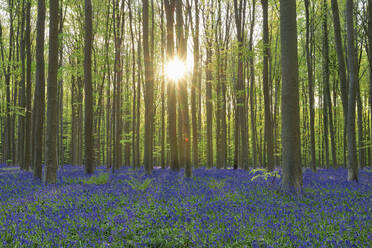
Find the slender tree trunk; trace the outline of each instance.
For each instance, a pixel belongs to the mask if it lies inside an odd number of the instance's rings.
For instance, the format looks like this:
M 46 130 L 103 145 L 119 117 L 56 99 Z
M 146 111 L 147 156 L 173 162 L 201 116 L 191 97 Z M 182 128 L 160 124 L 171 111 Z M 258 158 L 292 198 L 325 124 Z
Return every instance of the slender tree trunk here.
M 9 12 L 9 27 L 10 25 L 9 34 L 9 46 L 8 59 L 6 69 L 5 68 L 4 58 L 3 60 L 4 68 L 5 81 L 6 93 L 6 111 L 5 135 L 5 163 L 9 164 L 13 163 L 12 158 L 12 142 L 11 135 L 12 131 L 11 114 L 10 109 L 11 105 L 10 92 L 10 76 L 11 65 L 13 54 L 13 43 L 14 35 L 13 20 L 13 16 L 14 0 L 8 0 Z
M 329 82 L 329 56 L 327 28 L 327 10 L 326 3 L 324 0 L 323 7 L 323 20 L 322 27 L 323 33 L 322 52 L 323 54 L 322 59 L 323 81 L 323 119 L 324 137 L 325 153 L 326 163 L 326 167 L 330 167 L 329 158 L 329 132 L 328 127 L 330 126 L 328 118 L 329 117 L 328 112 L 330 111 L 329 104 L 330 97 Z
M 44 47 L 45 25 L 45 0 L 38 0 L 38 10 L 37 25 L 36 48 L 36 74 L 34 100 L 34 104 L 32 125 L 32 165 L 33 173 L 35 178 L 41 179 L 42 175 L 42 169 L 43 135 L 44 124 L 45 106 L 45 81 L 44 70 L 45 72 L 44 63 Z
M 227 141 L 227 137 L 226 110 L 227 106 L 226 101 L 226 94 L 227 88 L 226 90 L 227 78 L 226 72 L 227 68 L 227 59 L 226 52 L 228 48 L 226 44 L 226 48 L 224 51 L 225 55 L 224 53 L 222 61 L 221 75 L 222 99 L 221 98 L 222 104 L 222 108 L 220 112 L 221 126 L 221 161 L 221 167 L 225 169 L 227 168 L 227 148 L 228 146 Z
M 177 139 L 178 145 L 178 152 L 179 164 L 180 168 L 184 168 L 185 167 L 184 160 L 184 156 L 185 150 L 183 144 L 184 146 L 182 127 L 183 122 L 182 118 L 182 114 L 180 94 L 181 88 L 180 83 L 182 82 L 177 82 L 175 88 L 176 86 L 176 98 L 178 102 L 177 108 L 178 112 L 177 119 L 178 117 L 177 123 L 178 135 Z
M 255 105 L 255 76 L 254 57 L 253 39 L 255 20 L 255 12 L 256 0 L 254 0 L 252 4 L 251 24 L 250 29 L 249 46 L 249 50 L 252 54 L 249 59 L 250 83 L 250 100 L 249 98 L 250 104 L 250 108 L 252 136 L 252 151 L 253 167 L 257 167 L 257 149 L 256 138 L 257 134 L 256 129 Z
M 283 86 L 282 87 L 282 149 L 283 147 L 282 155 L 283 173 L 282 186 L 285 191 L 300 191 L 302 187 L 302 178 L 300 146 L 300 132 L 299 128 L 300 124 L 299 115 L 299 99 L 298 76 L 297 38 L 296 7 L 296 0 L 280 0 L 280 23 L 281 45 L 282 77 Z
M 346 0 L 346 13 L 347 35 L 348 66 L 349 76 L 348 108 L 347 117 L 347 125 L 348 147 L 348 181 L 358 181 L 358 165 L 356 144 L 355 131 L 355 111 L 356 91 L 356 87 L 358 83 L 357 66 L 357 61 L 355 48 L 354 41 L 355 35 L 354 37 L 353 8 L 353 0 Z
M 191 151 L 190 138 L 189 113 L 189 109 L 187 89 L 187 82 L 185 78 L 182 78 L 179 83 L 180 89 L 180 100 L 182 133 L 178 134 L 182 137 L 183 157 L 181 161 L 185 168 L 185 177 L 191 178 L 192 174 L 191 161 L 190 156 Z M 187 38 L 184 30 L 183 9 L 182 0 L 177 0 L 176 5 L 177 23 L 176 27 L 178 40 L 177 51 L 178 49 L 178 56 L 182 61 L 186 61 L 187 51 Z
M 164 77 L 165 69 L 165 41 L 164 20 L 164 3 L 165 2 L 161 1 L 161 14 L 160 12 L 161 18 L 161 60 L 162 66 L 161 87 L 161 133 L 160 137 L 161 149 L 161 168 L 164 169 L 166 165 L 165 160 L 166 153 L 165 144 L 165 75 Z
M 198 87 L 199 83 L 199 59 L 200 55 L 199 54 L 199 16 L 199 0 L 194 0 L 195 8 L 195 19 L 193 39 L 194 43 L 194 62 L 193 75 L 191 91 L 191 102 L 192 124 L 192 129 L 193 139 L 192 144 L 193 164 L 196 169 L 199 164 L 198 138 L 198 127 L 196 99 L 196 91 L 201 91 Z
M 175 86 L 174 82 L 168 82 L 168 114 L 169 132 L 171 156 L 170 157 L 170 166 L 172 170 L 177 171 L 179 170 L 178 149 L 177 140 L 176 117 L 176 106 L 177 102 L 176 97 Z M 167 60 L 169 61 L 173 59 L 174 53 L 174 16 L 175 4 L 176 4 L 175 0 L 164 0 L 164 4 L 165 8 L 167 23 Z
M 331 4 L 334 24 L 333 23 L 334 29 L 335 41 L 337 58 L 338 62 L 338 72 L 340 81 L 341 95 L 344 117 L 344 162 L 346 162 L 345 155 L 346 157 L 346 151 L 345 146 L 347 133 L 346 131 L 347 127 L 348 113 L 348 84 L 347 80 L 346 71 L 345 60 L 343 51 L 341 33 L 341 29 L 339 17 L 339 11 L 338 4 L 337 0 L 331 0 Z
M 210 45 L 208 45 L 207 50 L 207 57 L 206 62 L 207 60 L 206 69 L 206 111 L 207 133 L 207 167 L 209 168 L 213 167 L 213 136 L 212 129 L 213 119 L 212 112 L 213 114 L 212 92 L 212 83 L 213 77 L 211 69 L 212 55 L 212 51 Z
M 49 63 L 48 72 L 48 87 L 47 91 L 48 95 L 47 100 L 48 100 L 47 107 L 47 138 L 46 145 L 47 143 L 46 158 L 46 170 L 45 179 L 47 184 L 56 184 L 56 174 L 58 166 L 57 155 L 56 151 L 57 147 L 57 82 L 58 60 L 58 26 L 59 16 L 58 18 L 59 10 L 59 0 L 49 0 L 50 12 L 49 39 Z
M 22 14 L 21 23 L 20 48 L 21 66 L 21 78 L 19 84 L 19 92 L 18 103 L 20 108 L 22 112 L 26 113 L 26 102 L 25 104 L 26 98 L 25 86 L 26 74 L 26 61 L 25 40 L 24 36 L 25 32 L 24 30 L 26 13 L 25 12 L 25 1 L 23 0 L 22 5 L 21 16 Z M 25 115 L 18 115 L 18 148 L 17 146 L 18 153 L 18 162 L 21 170 L 25 170 L 24 147 L 25 149 Z
M 120 168 L 122 164 L 122 146 L 121 142 L 122 138 L 122 106 L 121 102 L 122 98 L 122 92 L 121 88 L 123 71 L 121 54 L 123 42 L 124 22 L 124 8 L 123 4 L 119 10 L 119 0 L 113 0 L 114 4 L 113 12 L 114 28 L 115 54 L 114 77 L 114 102 L 113 102 L 115 110 L 114 129 L 114 164 L 113 169 L 116 170 Z
M 133 95 L 132 116 L 133 114 L 132 123 L 132 166 L 135 167 L 138 162 L 136 159 L 137 158 L 136 151 L 136 124 L 137 122 L 136 117 L 137 119 L 136 112 L 136 99 L 137 95 L 136 88 L 136 79 L 135 74 L 136 64 L 135 43 L 134 39 L 133 22 L 133 15 L 132 10 L 131 1 L 128 1 L 129 16 L 130 26 L 131 44 L 132 54 L 132 87 Z
M 323 78 L 324 82 L 325 92 L 324 96 L 326 105 L 323 107 L 327 110 L 328 118 L 323 118 L 328 120 L 330 134 L 331 140 L 331 145 L 332 159 L 333 167 L 335 168 L 337 164 L 336 152 L 335 141 L 334 130 L 332 110 L 332 104 L 330 92 L 330 86 L 329 73 L 330 75 L 329 66 L 329 59 L 328 24 L 328 9 L 326 0 L 324 0 L 323 7 L 324 16 L 323 17 L 323 66 L 324 68 L 323 73 Z M 328 142 L 328 136 L 326 136 L 327 144 Z M 326 148 L 326 152 L 328 152 L 328 145 Z M 327 166 L 331 165 L 327 163 Z
M 111 71 L 109 55 L 109 40 L 111 31 L 110 18 L 110 4 L 109 4 L 107 9 L 106 18 L 106 31 L 107 31 L 105 39 L 105 50 L 107 74 L 108 86 L 106 89 L 106 168 L 111 168 L 112 166 L 112 142 L 111 138 L 112 130 L 112 122 L 110 116 L 112 107 L 111 106 Z
M 145 77 L 146 82 L 145 85 L 145 93 L 144 97 L 145 107 L 145 122 L 144 155 L 144 162 L 145 170 L 147 174 L 151 174 L 153 165 L 152 161 L 153 161 L 152 145 L 151 145 L 153 138 L 152 128 L 153 124 L 153 79 L 154 81 L 152 63 L 150 54 L 149 39 L 149 4 L 148 0 L 143 0 L 143 47 L 144 55 Z
M 31 1 L 27 1 L 26 14 L 26 31 L 25 35 L 26 57 L 27 64 L 26 71 L 26 112 L 25 135 L 25 149 L 24 147 L 25 155 L 24 153 L 25 169 L 30 171 L 31 165 L 30 161 L 31 143 L 30 144 L 31 136 L 31 87 L 32 89 L 31 76 L 32 76 L 31 71 L 32 62 L 31 61 L 31 43 L 30 39 L 31 27 Z
M 65 162 L 64 153 L 64 140 L 63 133 L 64 135 L 63 114 L 63 93 L 64 95 L 63 86 L 63 78 L 61 77 L 58 82 L 58 116 L 59 124 L 58 129 L 59 133 L 58 144 L 58 155 L 61 167 L 63 168 Z M 65 21 L 66 11 L 66 7 L 64 13 L 63 12 L 63 0 L 61 0 L 60 7 L 60 14 L 59 19 L 60 17 L 59 26 L 59 36 L 63 33 L 64 19 Z M 59 58 L 58 62 L 60 68 L 63 64 L 63 52 L 64 52 L 62 44 L 63 40 L 61 37 L 60 42 L 61 46 L 59 50 Z
M 269 43 L 268 12 L 268 0 L 262 0 L 263 14 L 263 39 L 264 45 L 263 43 L 264 48 L 263 67 L 263 80 L 264 98 L 265 110 L 264 108 L 265 114 L 265 141 L 267 148 L 268 165 L 267 167 L 269 171 L 273 171 L 274 167 L 273 139 L 272 120 L 272 115 L 270 105 L 271 107 L 271 97 L 269 89 L 270 85 L 269 84 L 269 71 L 268 71 L 270 51 L 269 47 Z
M 347 84 L 346 73 L 345 60 L 342 46 L 341 29 L 339 15 L 339 11 L 338 4 L 337 0 L 331 0 L 331 4 L 334 24 L 333 23 L 334 29 L 335 41 L 337 58 L 338 62 L 338 71 L 340 80 L 341 96 L 344 113 L 345 123 L 346 126 L 347 115 L 348 105 L 348 95 Z
M 138 69 L 137 80 L 137 112 L 136 117 L 137 115 L 136 135 L 136 161 L 138 162 L 136 166 L 138 167 L 141 165 L 140 152 L 140 131 L 141 117 L 140 113 L 141 103 L 140 99 L 141 93 L 142 75 L 141 48 L 141 33 L 139 27 L 138 29 L 138 36 L 139 38 L 137 50 L 138 51 L 137 58 Z
M 312 30 L 310 30 L 310 12 L 309 14 L 310 0 L 305 0 L 306 20 L 306 55 L 307 65 L 308 85 L 309 95 L 310 129 L 310 149 L 311 157 L 310 166 L 314 172 L 316 169 L 316 158 L 315 141 L 314 120 L 315 116 L 314 111 L 314 103 L 313 74 L 312 59 L 313 53 L 311 44 L 312 42 Z
M 243 51 L 244 31 L 245 16 L 246 0 L 234 0 L 235 17 L 235 21 L 237 29 L 238 51 L 238 61 L 237 84 L 236 86 L 237 90 L 236 95 L 237 107 L 237 116 L 239 128 L 235 131 L 239 131 L 238 135 L 240 136 L 238 144 L 239 148 L 238 153 L 238 167 L 248 169 L 248 134 L 246 110 L 246 98 L 244 77 L 243 64 L 243 60 L 244 60 L 242 52 Z
M 92 72 L 91 68 L 92 64 L 92 45 L 93 41 L 92 12 L 92 5 L 91 0 L 85 0 L 85 34 L 84 67 L 84 81 L 85 99 L 85 121 L 84 119 L 85 128 L 84 132 L 85 138 L 85 172 L 88 174 L 92 174 L 94 170 L 94 148 L 93 125 L 93 108 L 92 79 Z
M 71 112 L 72 116 L 71 117 L 72 121 L 71 126 L 71 147 L 72 165 L 78 165 L 79 163 L 79 155 L 78 157 L 79 149 L 79 103 L 77 99 L 78 97 L 78 90 L 79 86 L 76 78 L 73 74 L 71 81 L 72 81 L 72 85 L 71 106 Z M 72 65 L 76 64 L 73 61 Z

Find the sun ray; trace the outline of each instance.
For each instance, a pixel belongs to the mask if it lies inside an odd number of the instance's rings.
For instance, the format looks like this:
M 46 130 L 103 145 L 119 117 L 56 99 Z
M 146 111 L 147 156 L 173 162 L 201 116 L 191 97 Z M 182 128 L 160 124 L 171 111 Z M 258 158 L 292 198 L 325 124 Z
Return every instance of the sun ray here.
M 175 82 L 177 82 L 185 76 L 186 72 L 186 66 L 184 62 L 182 61 L 177 57 L 173 58 L 175 59 L 170 60 L 167 64 L 165 68 L 165 73 L 166 77 L 170 79 Z

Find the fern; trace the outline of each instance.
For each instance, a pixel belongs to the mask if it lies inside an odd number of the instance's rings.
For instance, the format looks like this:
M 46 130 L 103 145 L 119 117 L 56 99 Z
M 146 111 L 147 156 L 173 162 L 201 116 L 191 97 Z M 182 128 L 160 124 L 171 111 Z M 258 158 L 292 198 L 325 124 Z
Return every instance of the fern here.
M 152 181 L 152 179 L 148 178 L 142 182 L 139 180 L 133 177 L 132 176 L 130 180 L 125 180 L 132 189 L 138 191 L 145 192 L 148 188 L 150 185 Z
M 256 172 L 260 172 L 260 174 L 258 174 L 252 177 L 251 180 L 252 181 L 256 180 L 258 178 L 262 178 L 266 181 L 267 181 L 269 177 L 273 177 L 273 181 L 276 178 L 280 178 L 280 173 L 279 175 L 278 171 L 271 171 L 271 172 L 266 170 L 266 169 L 259 168 L 257 169 L 252 169 L 250 172 L 250 174 L 255 174 Z
M 100 185 L 105 184 L 107 183 L 109 178 L 109 174 L 107 173 L 103 173 L 98 176 L 91 176 L 88 180 L 84 180 L 84 183 L 89 184 L 95 184 Z

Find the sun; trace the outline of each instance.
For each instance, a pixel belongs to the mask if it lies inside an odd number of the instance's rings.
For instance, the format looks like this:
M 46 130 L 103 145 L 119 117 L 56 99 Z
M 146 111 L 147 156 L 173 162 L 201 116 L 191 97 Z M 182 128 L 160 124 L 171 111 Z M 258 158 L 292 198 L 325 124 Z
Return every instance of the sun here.
M 165 69 L 165 73 L 166 77 L 174 81 L 175 82 L 177 82 L 185 76 L 186 72 L 186 66 L 184 62 L 182 61 L 177 57 L 175 57 L 175 58 L 171 60 L 166 64 Z

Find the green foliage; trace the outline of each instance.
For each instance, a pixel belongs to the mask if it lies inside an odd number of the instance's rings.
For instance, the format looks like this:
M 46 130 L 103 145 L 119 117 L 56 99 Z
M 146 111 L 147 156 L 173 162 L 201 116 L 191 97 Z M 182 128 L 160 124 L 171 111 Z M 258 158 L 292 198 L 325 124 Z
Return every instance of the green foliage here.
M 109 174 L 107 173 L 103 173 L 98 176 L 92 176 L 87 180 L 83 180 L 84 183 L 89 184 L 95 184 L 100 185 L 105 184 L 107 183 L 109 178 Z
M 83 180 L 80 178 L 75 178 L 63 177 L 63 182 L 66 184 L 75 184 L 82 183 Z
M 258 169 L 253 169 L 248 173 L 253 174 L 254 174 L 258 172 L 260 173 L 256 175 L 251 178 L 251 181 L 253 181 L 257 179 L 258 178 L 264 178 L 264 179 L 266 182 L 269 177 L 280 178 L 280 173 L 279 175 L 278 171 L 271 171 L 271 172 L 265 169 L 261 168 L 256 168 Z
M 130 180 L 125 180 L 132 189 L 137 191 L 144 192 L 147 190 L 150 185 L 152 181 L 152 179 L 148 178 L 146 179 L 142 182 L 139 180 L 133 177 L 132 176 Z
M 97 176 L 91 176 L 90 178 L 86 179 L 81 178 L 77 178 L 63 177 L 63 182 L 67 184 L 91 184 L 102 185 L 108 183 L 109 178 L 109 174 L 107 173 L 103 173 Z
M 217 180 L 213 178 L 211 178 L 211 179 L 208 183 L 210 188 L 214 189 L 218 189 L 218 190 L 222 189 L 225 185 L 226 179 L 221 180 Z

